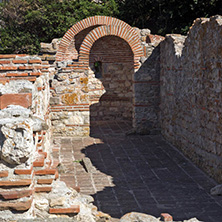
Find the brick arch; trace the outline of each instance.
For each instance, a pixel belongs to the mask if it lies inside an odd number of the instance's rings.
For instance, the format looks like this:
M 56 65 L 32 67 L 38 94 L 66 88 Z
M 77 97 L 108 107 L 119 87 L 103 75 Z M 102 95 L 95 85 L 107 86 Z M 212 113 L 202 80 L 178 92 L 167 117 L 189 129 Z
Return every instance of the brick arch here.
M 112 17 L 104 16 L 94 16 L 85 19 L 78 22 L 74 25 L 66 32 L 61 41 L 59 45 L 59 48 L 56 55 L 56 61 L 66 61 L 72 59 L 73 59 L 72 54 L 73 54 L 70 50 L 70 45 L 76 35 L 85 29 L 89 28 L 89 27 L 101 25 L 100 26 L 106 25 L 110 25 L 119 26 L 127 30 L 133 35 L 134 35 L 134 38 L 139 40 L 139 38 L 135 30 L 128 24 L 121 20 Z
M 79 61 L 85 62 L 89 62 L 89 57 L 90 51 L 94 43 L 99 39 L 105 36 L 109 36 L 110 35 L 119 37 L 124 40 L 128 43 L 134 55 L 134 68 L 138 68 L 139 64 L 139 58 L 144 55 L 139 41 L 139 37 L 133 33 L 129 32 L 130 31 L 126 28 L 121 26 L 111 25 L 109 26 L 101 26 L 94 29 L 86 36 L 81 45 L 79 55 Z

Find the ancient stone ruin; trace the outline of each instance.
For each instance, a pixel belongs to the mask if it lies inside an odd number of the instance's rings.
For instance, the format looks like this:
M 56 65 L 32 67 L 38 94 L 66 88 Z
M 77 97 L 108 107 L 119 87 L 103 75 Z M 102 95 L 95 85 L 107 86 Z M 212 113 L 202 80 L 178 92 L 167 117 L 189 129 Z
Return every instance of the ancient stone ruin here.
M 222 93 L 221 87 L 222 81 L 222 16 L 207 18 L 196 19 L 187 36 L 175 35 L 168 35 L 164 37 L 150 34 L 150 30 L 134 28 L 119 19 L 103 16 L 96 16 L 82 20 L 71 27 L 61 39 L 55 39 L 50 43 L 41 43 L 41 54 L 34 56 L 22 54 L 0 55 L 0 187 L 0 216 L 4 218 L 49 217 L 60 214 L 75 215 L 84 221 L 92 221 L 108 217 L 97 210 L 89 196 L 83 196 L 75 190 L 69 188 L 58 179 L 59 151 L 57 144 L 53 142 L 53 137 L 60 137 L 89 136 L 91 125 L 99 121 L 129 121 L 132 127 L 131 133 L 148 134 L 162 134 L 166 139 L 180 149 L 194 162 L 218 182 L 222 183 L 222 109 L 221 105 Z

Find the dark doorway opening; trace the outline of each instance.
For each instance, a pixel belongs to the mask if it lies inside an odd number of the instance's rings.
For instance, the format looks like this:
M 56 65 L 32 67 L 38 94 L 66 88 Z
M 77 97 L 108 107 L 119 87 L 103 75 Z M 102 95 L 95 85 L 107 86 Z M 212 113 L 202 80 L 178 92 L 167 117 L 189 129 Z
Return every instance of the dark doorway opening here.
M 98 124 L 98 121 L 128 121 L 132 127 L 133 103 L 133 86 L 134 64 L 134 60 L 133 53 L 130 47 L 126 41 L 118 37 L 114 36 L 105 36 L 96 41 L 92 47 L 90 54 L 89 62 L 90 66 L 93 71 L 95 76 L 99 81 L 96 85 L 101 84 L 100 90 L 102 88 L 106 89 L 104 94 L 104 92 L 100 94 L 94 90 L 90 95 L 92 104 L 90 107 L 90 123 L 91 129 L 95 123 Z M 96 95 L 97 102 L 95 99 L 95 93 Z M 93 88 L 95 86 L 89 85 Z

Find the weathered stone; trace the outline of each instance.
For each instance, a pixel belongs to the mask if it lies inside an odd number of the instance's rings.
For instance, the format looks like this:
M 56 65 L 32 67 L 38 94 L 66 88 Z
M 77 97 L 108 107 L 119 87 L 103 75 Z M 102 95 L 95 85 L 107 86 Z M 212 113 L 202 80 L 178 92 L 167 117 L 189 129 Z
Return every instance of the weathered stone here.
M 219 185 L 218 185 L 214 187 L 210 190 L 211 195 L 222 195 L 222 184 L 221 184 Z
M 196 218 L 192 218 L 188 220 L 184 220 L 183 222 L 202 222 L 200 221 Z
M 2 143 L 1 150 L 1 158 L 8 163 L 13 164 L 20 164 L 25 162 L 29 159 L 32 154 L 34 150 L 33 137 L 32 124 L 30 120 L 29 119 L 17 118 L 12 118 L 10 119 L 6 119 L 0 120 L 1 132 L 1 139 Z
M 3 94 L 12 94 L 26 92 L 26 93 L 30 92 L 28 93 L 33 93 L 34 87 L 32 83 L 30 81 L 26 80 L 21 80 L 17 79 L 19 80 L 14 80 L 10 81 L 4 85 L 2 84 L 0 84 L 1 88 L 0 86 L 0 93 Z
M 86 222 L 84 221 L 91 222 L 96 222 L 93 216 L 92 215 L 84 214 L 79 214 L 74 218 L 79 222 Z
M 49 101 L 50 105 L 52 105 L 60 104 L 60 98 L 58 97 L 50 97 L 50 103 Z
M 43 211 L 44 211 L 48 210 L 49 206 L 49 201 L 45 198 L 41 196 L 39 196 L 41 197 L 37 199 L 36 197 L 35 202 L 35 207 L 40 210 Z
M 63 206 L 66 200 L 66 198 L 64 197 L 59 197 L 57 198 L 51 199 L 50 202 L 50 207 L 61 206 Z
M 99 218 L 95 221 L 100 222 L 105 222 L 110 220 L 111 218 L 112 217 L 108 214 L 104 213 L 100 211 L 96 211 L 95 214 L 92 214 L 97 218 Z
M 126 214 L 122 217 L 120 218 L 120 222 L 159 222 L 161 221 L 153 216 L 141 213 L 133 212 L 130 213 Z
M 89 204 L 93 202 L 94 202 L 94 198 L 92 196 L 88 195 L 81 194 L 80 196 L 76 196 L 76 201 L 83 204 Z
M 49 128 L 49 127 L 46 123 L 44 119 L 39 116 L 35 115 L 32 115 L 33 125 L 33 131 L 36 132 L 44 130 L 48 130 Z
M 6 118 L 19 117 L 28 118 L 30 117 L 32 113 L 31 110 L 30 110 L 18 105 L 9 105 L 7 108 L 0 111 L 0 119 Z M 7 121 L 1 120 L 2 121 L 6 122 Z
M 86 157 L 82 159 L 83 165 L 88 173 L 91 173 L 96 172 L 96 169 L 92 164 L 91 160 L 87 157 Z
M 142 37 L 143 36 L 146 36 L 150 34 L 152 32 L 148 29 L 142 29 L 140 33 Z
M 76 192 L 75 191 L 68 188 L 64 182 L 60 181 L 54 181 L 52 184 L 52 192 L 51 192 L 49 197 L 52 198 L 56 196 L 58 197 L 62 197 L 68 194 L 68 195 L 74 193 L 72 192 Z
M 59 46 L 60 40 L 58 39 L 53 39 L 51 43 L 40 43 L 41 48 L 41 52 L 44 53 L 56 53 L 56 52 L 58 48 L 58 44 Z

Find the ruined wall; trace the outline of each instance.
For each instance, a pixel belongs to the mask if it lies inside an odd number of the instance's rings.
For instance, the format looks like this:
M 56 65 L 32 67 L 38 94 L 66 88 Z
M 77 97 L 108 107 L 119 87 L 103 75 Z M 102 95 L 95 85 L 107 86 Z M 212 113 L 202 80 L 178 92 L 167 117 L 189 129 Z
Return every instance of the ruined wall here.
M 198 165 L 218 181 L 222 183 L 222 126 L 221 88 L 222 80 L 222 18 L 218 16 L 207 19 L 197 19 L 187 37 L 179 35 L 169 35 L 165 38 L 155 35 L 151 35 L 148 29 L 140 30 L 132 27 L 120 20 L 103 16 L 96 16 L 82 21 L 73 26 L 65 35 L 61 41 L 56 39 L 50 44 L 42 44 L 42 51 L 40 56 L 19 55 L 0 55 L 0 210 L 14 210 L 18 212 L 27 211 L 27 215 L 32 215 L 34 194 L 51 191 L 53 180 L 58 179 L 58 173 L 56 168 L 58 164 L 58 144 L 50 144 L 50 137 L 51 133 L 55 136 L 89 136 L 90 120 L 122 120 L 132 120 L 136 132 L 147 134 L 158 133 L 160 129 L 165 138 L 179 148 Z M 99 77 L 95 67 L 95 62 L 101 62 L 101 74 Z
M 171 142 L 179 148 L 194 162 L 219 182 L 222 182 L 222 139 L 221 135 L 222 131 L 221 125 L 222 121 L 221 116 L 222 109 L 221 105 L 222 93 L 221 95 L 222 73 L 222 16 L 216 16 L 209 19 L 196 19 L 187 37 L 176 35 L 168 35 L 165 40 L 161 45 L 161 130 L 166 139 Z
M 56 177 L 56 170 L 54 166 L 56 163 L 53 159 L 52 153 L 50 149 L 50 133 L 49 129 L 50 125 L 49 114 L 49 66 L 47 61 L 42 61 L 38 56 L 20 55 L 0 55 L 0 210 L 4 215 L 5 210 L 12 210 L 16 212 L 20 212 L 27 211 L 25 216 L 33 216 L 33 197 L 34 193 L 50 191 L 52 182 Z M 7 212 L 10 217 L 10 211 Z
M 52 93 L 51 105 L 52 129 L 54 135 L 66 135 L 75 136 L 88 135 L 91 122 L 101 120 L 130 120 L 135 131 L 141 133 L 159 133 L 159 91 L 160 86 L 159 75 L 160 70 L 159 65 L 159 48 L 155 49 L 156 47 L 164 38 L 160 36 L 150 34 L 150 30 L 146 29 L 141 30 L 133 28 L 126 23 L 118 19 L 104 16 L 94 16 L 83 20 L 77 23 L 66 32 L 59 45 L 56 55 L 57 68 L 51 85 Z M 99 77 L 95 65 L 98 61 L 101 64 Z M 71 83 L 69 78 L 74 78 Z M 64 99 L 69 100 L 65 104 Z M 84 87 L 80 84 L 84 82 Z
M 88 91 L 88 67 L 84 63 L 78 62 L 61 62 L 58 63 L 51 82 L 51 87 L 50 110 L 50 115 L 52 127 L 52 133 L 57 136 L 84 136 L 89 135 L 89 100 Z
M 134 69 L 139 67 L 139 59 L 143 54 L 138 35 L 133 28 L 124 22 L 115 18 L 103 16 L 96 16 L 82 20 L 69 29 L 60 42 L 56 55 L 56 66 L 54 76 L 51 82 L 50 114 L 52 123 L 52 131 L 54 135 L 75 136 L 85 136 L 90 134 L 90 121 L 97 120 L 133 120 L 133 88 L 132 84 Z M 102 75 L 98 78 L 94 65 L 95 62 L 101 62 Z

